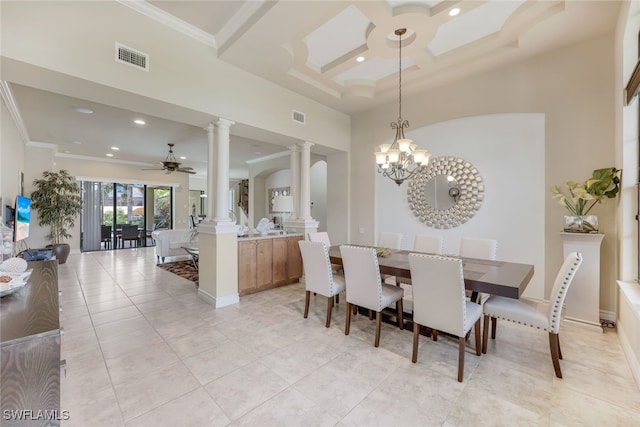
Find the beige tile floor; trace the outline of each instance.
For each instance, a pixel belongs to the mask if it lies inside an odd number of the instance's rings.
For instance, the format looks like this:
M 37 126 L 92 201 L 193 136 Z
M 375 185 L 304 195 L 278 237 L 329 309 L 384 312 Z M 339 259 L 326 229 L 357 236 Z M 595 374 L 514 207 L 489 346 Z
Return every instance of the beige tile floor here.
M 373 348 L 374 322 L 358 315 L 352 323 L 350 336 L 344 336 L 344 302 L 335 308 L 331 329 L 324 328 L 325 298 L 313 297 L 309 319 L 303 319 L 304 291 L 300 283 L 241 298 L 239 305 L 217 309 L 198 298 L 194 284 L 156 267 L 153 247 L 75 255 L 59 268 L 63 325 L 62 356 L 68 364 L 61 382 L 61 405 L 71 416 L 62 426 L 212 426 L 235 425 L 268 426 L 333 426 L 623 426 L 640 425 L 640 393 L 630 371 L 614 328 L 597 333 L 569 324 L 562 325 L 563 380 L 555 378 L 549 355 L 546 334 L 503 322 L 498 325 L 498 338 L 490 343 L 488 354 L 477 357 L 469 344 L 466 355 L 464 383 L 457 383 L 457 341 L 442 336 L 437 343 L 421 336 L 418 364 L 410 363 L 411 333 L 384 324 L 380 348 Z

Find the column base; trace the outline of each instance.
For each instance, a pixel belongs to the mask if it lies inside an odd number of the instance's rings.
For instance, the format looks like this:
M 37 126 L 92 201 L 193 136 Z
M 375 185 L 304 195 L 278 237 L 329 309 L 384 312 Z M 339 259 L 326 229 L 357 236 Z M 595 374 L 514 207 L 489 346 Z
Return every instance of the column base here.
M 205 291 L 198 289 L 198 295 L 213 305 L 217 308 L 225 307 L 231 305 L 239 303 L 239 294 L 228 295 L 221 297 L 216 297 Z
M 198 295 L 208 300 L 217 308 L 239 303 L 238 288 L 238 279 L 237 272 L 238 268 L 237 251 L 237 232 L 238 226 L 232 223 L 223 223 L 217 224 L 213 221 L 205 224 L 200 224 L 198 228 L 200 257 L 199 270 L 199 286 Z
M 284 230 L 289 233 L 303 233 L 306 240 L 307 233 L 312 232 L 316 232 L 319 226 L 319 222 L 313 219 L 294 219 L 292 220 L 287 220 L 284 225 Z

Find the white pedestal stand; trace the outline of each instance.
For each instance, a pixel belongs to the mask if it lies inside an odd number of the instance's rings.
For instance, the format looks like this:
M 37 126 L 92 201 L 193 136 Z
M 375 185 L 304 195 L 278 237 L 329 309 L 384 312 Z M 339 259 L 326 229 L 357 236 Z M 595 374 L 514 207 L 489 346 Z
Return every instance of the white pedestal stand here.
M 602 332 L 600 321 L 600 247 L 604 234 L 573 233 L 560 232 L 563 243 L 564 257 L 575 250 L 583 255 L 583 261 L 567 294 L 565 302 L 566 309 L 565 320 L 580 323 Z

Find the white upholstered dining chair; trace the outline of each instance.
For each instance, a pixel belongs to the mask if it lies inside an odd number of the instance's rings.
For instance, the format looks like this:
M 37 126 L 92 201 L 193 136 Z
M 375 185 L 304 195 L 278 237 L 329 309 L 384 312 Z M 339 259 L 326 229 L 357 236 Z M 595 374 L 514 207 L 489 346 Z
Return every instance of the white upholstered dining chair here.
M 496 296 L 492 296 L 483 306 L 484 318 L 483 345 L 483 353 L 487 353 L 488 333 L 488 320 L 492 318 L 492 338 L 495 338 L 496 319 L 501 319 L 517 323 L 548 332 L 551 357 L 556 377 L 562 378 L 559 361 L 562 357 L 559 339 L 559 332 L 561 320 L 562 308 L 567 292 L 583 260 L 580 252 L 572 252 L 565 259 L 556 277 L 549 302 L 534 301 L 525 298 L 517 299 Z
M 468 238 L 464 237 L 461 239 L 459 255 L 462 257 L 490 260 L 496 260 L 497 244 L 497 240 L 482 238 Z M 484 293 L 479 293 L 476 302 L 484 303 L 491 295 Z M 470 290 L 466 292 L 467 297 L 471 297 L 472 293 Z
M 438 330 L 458 337 L 459 352 L 458 361 L 458 382 L 463 381 L 466 341 L 465 336 L 474 326 L 475 330 L 476 355 L 481 356 L 480 320 L 482 316 L 482 309 L 480 305 L 466 300 L 462 263 L 461 259 L 425 254 L 412 253 L 408 255 L 413 285 L 414 306 L 413 311 L 413 321 L 414 325 L 412 362 L 416 364 L 418 353 L 418 345 L 420 325 L 432 328 L 433 340 L 437 340 Z
M 462 257 L 490 260 L 496 260 L 497 240 L 481 238 L 465 238 L 467 237 L 461 239 L 459 255 Z
M 384 232 L 380 232 L 378 238 L 377 247 L 379 247 L 397 250 L 401 249 L 402 237 L 403 237 L 402 233 Z M 391 285 L 397 285 L 396 277 L 391 275 L 382 275 L 382 279 L 384 283 Z
M 380 247 L 399 250 L 401 248 L 402 238 L 403 237 L 402 233 L 380 232 L 378 239 L 377 246 Z
M 313 242 L 301 240 L 298 243 L 301 251 L 305 280 L 305 299 L 304 318 L 308 317 L 311 292 L 322 295 L 327 297 L 327 312 L 325 326 L 330 327 L 331 318 L 333 303 L 333 297 L 345 290 L 345 284 L 344 277 L 334 274 L 331 267 L 328 251 L 328 247 L 322 242 Z
M 403 288 L 382 283 L 377 256 L 374 248 L 344 245 L 340 246 L 345 276 L 346 287 L 347 313 L 345 335 L 349 335 L 352 308 L 362 307 L 376 312 L 376 322 L 375 347 L 379 347 L 382 313 L 383 309 L 397 302 L 397 317 L 399 329 L 403 329 L 402 301 L 403 293 Z
M 327 248 L 331 247 L 331 244 L 329 236 L 327 232 L 310 232 L 309 231 L 308 236 L 309 241 L 314 242 L 321 242 L 325 244 Z
M 413 251 L 416 252 L 440 255 L 442 254 L 444 241 L 443 237 L 432 235 L 421 235 L 419 234 L 414 237 Z M 395 278 L 396 283 L 404 289 L 403 307 L 405 311 L 409 313 L 412 312 L 413 304 L 413 292 L 411 284 L 411 279 L 405 278 Z
M 328 250 L 331 246 L 331 244 L 329 236 L 327 232 L 308 232 L 308 237 L 309 241 L 314 242 L 319 242 L 324 243 Z M 334 273 L 343 274 L 342 266 L 335 264 L 331 264 Z M 338 296 L 336 296 L 336 302 L 340 301 Z
M 414 239 L 413 251 L 418 252 L 441 255 L 443 251 L 444 240 L 442 236 L 429 235 L 425 235 L 417 234 Z

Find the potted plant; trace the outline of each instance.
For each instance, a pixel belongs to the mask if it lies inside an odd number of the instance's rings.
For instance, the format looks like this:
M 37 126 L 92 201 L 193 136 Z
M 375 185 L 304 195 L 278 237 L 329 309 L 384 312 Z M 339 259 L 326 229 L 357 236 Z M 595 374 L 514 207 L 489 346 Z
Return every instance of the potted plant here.
M 46 236 L 51 242 L 52 250 L 60 264 L 64 264 L 68 257 L 70 250 L 69 244 L 63 242 L 64 239 L 72 237 L 67 230 L 73 227 L 76 219 L 80 212 L 82 204 L 81 205 L 80 187 L 70 174 L 65 169 L 58 172 L 48 171 L 43 172 L 42 178 L 34 180 L 33 184 L 36 190 L 31 194 L 32 206 L 38 213 L 40 225 L 50 226 L 50 233 Z
M 555 184 L 551 189 L 554 194 L 553 199 L 556 199 L 560 205 L 566 208 L 570 215 L 565 216 L 565 231 L 578 232 L 598 232 L 598 227 L 597 216 L 588 214 L 595 205 L 601 203 L 604 198 L 614 198 L 619 192 L 620 177 L 619 175 L 620 171 L 614 167 L 598 169 L 593 171 L 592 177 L 583 183 L 579 183 L 572 181 L 567 181 L 564 189 Z

